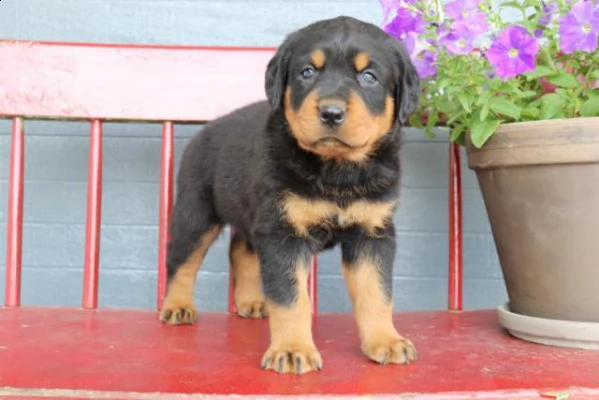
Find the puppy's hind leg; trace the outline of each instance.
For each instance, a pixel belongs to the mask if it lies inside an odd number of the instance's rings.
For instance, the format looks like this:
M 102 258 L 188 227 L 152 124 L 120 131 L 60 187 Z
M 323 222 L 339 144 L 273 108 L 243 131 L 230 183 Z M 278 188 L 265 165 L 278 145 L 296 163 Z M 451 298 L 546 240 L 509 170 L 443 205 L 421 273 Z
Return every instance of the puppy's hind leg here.
M 167 260 L 168 278 L 167 291 L 160 317 L 161 322 L 173 325 L 191 324 L 196 321 L 197 313 L 194 303 L 193 296 L 196 278 L 206 253 L 221 232 L 222 226 L 216 214 L 211 197 L 205 191 L 193 186 L 180 190 L 173 209 L 171 224 L 171 241 L 169 242 Z
M 266 317 L 267 313 L 261 280 L 259 258 L 247 241 L 245 241 L 236 231 L 231 240 L 229 254 L 232 271 L 234 275 L 234 299 L 238 315 L 245 318 L 259 318 Z

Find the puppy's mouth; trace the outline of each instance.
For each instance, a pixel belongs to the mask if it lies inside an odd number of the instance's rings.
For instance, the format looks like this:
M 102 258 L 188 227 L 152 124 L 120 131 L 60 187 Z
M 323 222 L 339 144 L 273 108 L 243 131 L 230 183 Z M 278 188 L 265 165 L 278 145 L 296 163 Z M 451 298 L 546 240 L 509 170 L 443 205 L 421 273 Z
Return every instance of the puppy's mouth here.
M 352 150 L 361 148 L 366 146 L 366 144 L 362 145 L 351 145 L 342 140 L 335 136 L 325 136 L 321 138 L 311 143 L 310 142 L 310 147 L 315 148 L 324 148 L 322 147 L 331 148 L 336 148 Z

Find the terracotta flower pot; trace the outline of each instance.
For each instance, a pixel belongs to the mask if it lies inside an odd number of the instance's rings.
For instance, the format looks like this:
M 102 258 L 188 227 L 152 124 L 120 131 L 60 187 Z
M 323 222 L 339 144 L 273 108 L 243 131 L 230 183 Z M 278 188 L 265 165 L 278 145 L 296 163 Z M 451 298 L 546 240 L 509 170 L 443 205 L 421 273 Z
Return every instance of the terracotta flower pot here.
M 504 124 L 479 150 L 467 141 L 468 165 L 475 171 L 481 189 L 509 298 L 509 311 L 516 314 L 543 319 L 592 323 L 599 323 L 599 118 L 579 118 Z

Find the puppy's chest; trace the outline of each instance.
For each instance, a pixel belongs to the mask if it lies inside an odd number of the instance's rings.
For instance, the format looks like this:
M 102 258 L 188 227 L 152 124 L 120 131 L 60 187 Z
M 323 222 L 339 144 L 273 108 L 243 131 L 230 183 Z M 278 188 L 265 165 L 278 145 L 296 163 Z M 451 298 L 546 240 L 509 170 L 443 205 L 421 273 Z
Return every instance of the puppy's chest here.
M 354 226 L 360 226 L 366 233 L 374 235 L 377 230 L 384 228 L 392 217 L 396 207 L 396 201 L 377 202 L 363 199 L 354 201 L 343 207 L 332 201 L 320 199 L 308 199 L 293 193 L 289 193 L 284 195 L 280 203 L 283 218 L 291 225 L 299 236 L 307 236 L 311 228 L 344 229 Z

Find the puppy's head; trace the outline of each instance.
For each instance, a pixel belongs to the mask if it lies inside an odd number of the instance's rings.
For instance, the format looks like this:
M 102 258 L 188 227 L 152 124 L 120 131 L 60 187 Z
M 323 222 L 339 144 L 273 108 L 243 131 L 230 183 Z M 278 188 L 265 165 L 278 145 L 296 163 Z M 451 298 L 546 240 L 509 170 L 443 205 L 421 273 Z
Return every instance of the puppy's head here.
M 265 82 L 266 94 L 274 110 L 282 108 L 291 131 L 299 146 L 326 159 L 364 160 L 376 147 L 377 142 L 393 128 L 396 123 L 402 123 L 417 108 L 420 83 L 417 73 L 403 45 L 389 36 L 377 26 L 348 17 L 338 17 L 309 25 L 289 35 L 268 64 Z

